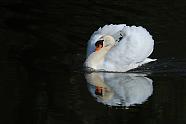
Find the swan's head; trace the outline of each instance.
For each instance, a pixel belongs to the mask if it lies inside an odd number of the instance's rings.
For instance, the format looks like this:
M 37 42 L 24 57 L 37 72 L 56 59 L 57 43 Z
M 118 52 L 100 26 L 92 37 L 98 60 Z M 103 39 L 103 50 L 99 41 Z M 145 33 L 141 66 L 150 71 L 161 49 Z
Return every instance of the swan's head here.
M 98 51 L 102 48 L 106 47 L 110 47 L 110 48 L 115 45 L 115 41 L 113 37 L 109 35 L 105 35 L 103 36 L 95 43 L 96 49 L 96 51 Z

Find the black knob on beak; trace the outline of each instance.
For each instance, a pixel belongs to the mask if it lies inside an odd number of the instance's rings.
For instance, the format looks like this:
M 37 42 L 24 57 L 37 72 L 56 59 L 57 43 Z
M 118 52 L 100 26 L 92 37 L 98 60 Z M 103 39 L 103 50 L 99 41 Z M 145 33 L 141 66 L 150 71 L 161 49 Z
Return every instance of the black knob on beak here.
M 98 46 L 101 45 L 103 46 L 103 41 L 105 40 L 98 40 L 95 44 L 96 47 L 100 47 Z

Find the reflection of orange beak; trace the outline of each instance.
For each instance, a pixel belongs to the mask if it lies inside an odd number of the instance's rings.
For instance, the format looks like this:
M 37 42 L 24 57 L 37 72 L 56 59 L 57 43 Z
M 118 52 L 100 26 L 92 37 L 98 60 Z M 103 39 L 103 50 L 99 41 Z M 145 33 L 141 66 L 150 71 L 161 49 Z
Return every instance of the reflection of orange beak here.
M 102 96 L 103 94 L 103 88 L 98 86 L 96 86 L 95 94 L 98 95 Z
M 103 47 L 100 43 L 98 47 L 97 45 L 95 51 L 98 51 Z

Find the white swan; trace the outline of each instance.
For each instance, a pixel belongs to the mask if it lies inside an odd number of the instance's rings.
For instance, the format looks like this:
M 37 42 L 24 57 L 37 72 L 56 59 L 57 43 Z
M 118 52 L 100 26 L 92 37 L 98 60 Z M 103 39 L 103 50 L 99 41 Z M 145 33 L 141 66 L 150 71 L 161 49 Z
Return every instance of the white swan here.
M 144 74 L 124 73 L 88 73 L 90 74 L 85 74 L 85 78 L 86 78 L 88 84 L 88 88 L 91 94 L 95 97 L 98 102 L 108 105 L 113 106 L 126 106 L 126 107 L 137 104 L 141 104 L 143 103 L 152 95 L 153 91 L 153 84 L 152 86 L 153 81 L 145 76 Z
M 89 41 L 88 40 L 87 58 L 84 64 L 85 66 L 86 67 L 91 68 L 95 70 L 114 71 L 119 72 L 125 72 L 131 69 L 136 68 L 141 65 L 152 61 L 155 61 L 157 59 L 153 59 L 147 58 L 152 52 L 153 51 L 154 41 L 151 36 L 147 30 L 140 26 L 139 27 L 133 26 L 127 26 L 124 24 L 114 25 L 110 24 L 112 25 L 106 25 L 102 28 L 100 28 L 92 34 L 92 35 Z

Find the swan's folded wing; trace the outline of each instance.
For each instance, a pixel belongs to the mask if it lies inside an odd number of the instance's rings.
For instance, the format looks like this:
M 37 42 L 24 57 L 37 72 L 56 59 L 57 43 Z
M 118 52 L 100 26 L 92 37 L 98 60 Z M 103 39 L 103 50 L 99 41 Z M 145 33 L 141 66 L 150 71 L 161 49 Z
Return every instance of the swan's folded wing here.
M 152 53 L 154 44 L 154 39 L 153 41 L 152 37 L 147 30 L 141 27 L 132 26 L 132 27 L 125 26 L 123 30 L 123 31 L 125 34 L 125 35 L 122 40 L 113 47 L 107 54 L 105 58 L 105 62 L 104 65 L 107 71 L 108 70 L 115 70 L 115 71 L 119 70 L 123 70 L 127 67 L 132 64 L 139 63 L 143 61 Z

